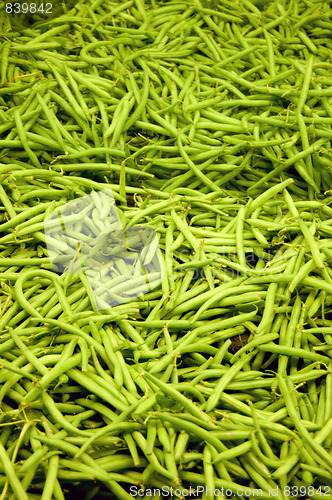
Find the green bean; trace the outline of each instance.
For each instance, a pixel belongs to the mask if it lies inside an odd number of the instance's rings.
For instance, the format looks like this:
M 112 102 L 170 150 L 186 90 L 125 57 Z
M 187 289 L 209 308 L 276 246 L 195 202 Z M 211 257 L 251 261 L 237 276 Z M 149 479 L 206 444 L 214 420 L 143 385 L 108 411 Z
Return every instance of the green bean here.
M 291 397 L 285 381 L 277 374 L 278 382 L 279 386 L 284 394 L 286 406 L 293 423 L 310 447 L 317 446 L 313 448 L 318 457 L 319 454 L 320 462 L 324 468 L 331 468 L 332 461 L 326 451 L 315 442 L 311 437 L 299 418 L 295 408 Z
M 320 361 L 325 363 L 329 362 L 329 358 L 318 354 L 306 351 L 305 350 L 291 347 L 278 345 L 278 346 L 272 343 L 259 346 L 258 349 L 269 352 L 274 352 L 282 354 L 286 354 L 292 356 L 310 360 L 315 361 Z
M 152 383 L 158 387 L 166 394 L 178 401 L 192 414 L 197 416 L 201 419 L 206 422 L 210 422 L 210 417 L 207 416 L 200 410 L 188 399 L 175 389 L 173 389 L 169 386 L 158 379 L 149 373 L 145 371 L 142 375 L 146 378 Z
M 189 306 L 193 309 L 195 309 L 200 306 L 201 306 L 198 310 L 193 319 L 193 321 L 197 321 L 201 314 L 214 304 L 228 295 L 233 292 L 233 287 L 240 285 L 246 280 L 242 278 L 237 279 L 239 280 L 235 280 L 229 284 L 223 284 L 219 289 L 218 294 L 213 294 L 209 291 L 202 294 L 198 297 L 193 298 L 190 302 L 186 302 L 187 306 Z M 174 310 L 177 312 L 183 312 L 181 307 L 179 306 Z M 237 292 L 234 289 L 234 293 L 239 293 Z
M 304 78 L 300 96 L 299 101 L 297 105 L 297 113 L 299 116 L 302 112 L 303 107 L 307 98 L 308 93 L 310 84 L 311 76 L 313 65 L 314 58 L 312 54 L 308 60 L 307 66 Z
M 178 135 L 178 140 L 177 142 L 179 149 L 181 155 L 188 166 L 201 182 L 202 182 L 208 186 L 213 190 L 216 191 L 220 191 L 220 189 L 214 183 L 209 180 L 193 162 L 189 157 L 184 149 L 183 144 L 182 144 L 180 135 Z
M 17 215 L 16 212 L 9 199 L 5 191 L 1 185 L 0 188 L 0 199 L 2 202 L 7 212 L 11 219 L 12 219 L 18 216 Z
M 36 155 L 32 151 L 29 146 L 28 143 L 24 129 L 18 110 L 14 110 L 14 116 L 16 127 L 20 140 L 22 143 L 26 151 L 32 162 L 35 166 L 36 168 L 40 168 L 40 164 L 38 159 Z
M 176 480 L 177 478 L 173 476 L 173 474 L 164 468 L 159 462 L 154 452 L 147 454 L 146 449 L 147 443 L 142 434 L 136 431 L 134 431 L 133 436 L 136 441 L 142 450 L 154 470 L 158 471 L 158 473 L 162 476 L 172 480 Z
M 257 334 L 260 335 L 266 332 L 269 328 L 271 324 L 273 309 L 274 307 L 275 297 L 278 287 L 276 283 L 271 283 L 268 288 L 267 294 L 266 296 L 265 307 L 261 321 L 256 331 Z
M 225 450 L 225 446 L 218 439 L 211 435 L 210 431 L 206 431 L 205 429 L 201 428 L 197 425 L 186 421 L 173 415 L 166 413 L 156 412 L 155 416 L 167 422 L 173 423 L 179 430 L 185 430 L 189 434 L 197 435 L 201 439 L 209 443 L 216 448 L 216 450 L 221 452 Z
M 81 464 L 81 470 L 84 470 L 85 473 L 89 471 L 94 476 L 98 477 L 100 480 L 107 481 L 108 485 L 112 487 L 112 491 L 114 491 L 118 496 L 118 498 L 128 500 L 128 495 L 121 492 L 120 487 L 117 487 L 117 483 L 114 481 L 119 481 L 127 479 L 123 476 L 118 474 L 111 474 L 107 473 L 100 467 L 98 465 L 95 460 L 94 460 L 86 454 L 81 457 L 83 464 Z M 49 437 L 38 435 L 34 438 L 50 446 L 58 447 L 70 455 L 75 456 L 76 451 L 77 447 L 54 437 Z M 128 482 L 132 482 L 129 479 Z
M 85 115 L 81 108 L 74 97 L 70 91 L 70 90 L 63 79 L 60 74 L 55 68 L 50 65 L 50 68 L 58 82 L 68 100 L 68 101 L 71 105 L 76 113 L 84 120 L 86 119 Z M 71 76 L 68 70 L 67 68 L 68 75 L 70 75 Z
M 12 488 L 15 494 L 19 500 L 27 500 L 28 497 L 21 484 L 17 476 L 12 463 L 11 462 L 3 445 L 0 440 L 0 451 L 1 461 L 3 465 L 5 473 L 8 479 L 8 481 Z
M 104 90 L 99 87 L 92 82 L 92 80 L 83 75 L 77 71 L 73 71 L 68 66 L 68 71 L 77 82 L 82 84 L 91 91 L 98 96 L 107 100 L 109 99 L 109 94 Z
M 26 357 L 26 358 L 38 371 L 44 375 L 49 372 L 45 366 L 44 366 L 24 344 L 20 339 L 12 327 L 9 331 L 12 338 L 15 343 Z
M 208 412 L 212 410 L 217 404 L 223 391 L 224 391 L 227 385 L 232 379 L 237 372 L 251 359 L 255 352 L 248 354 L 240 360 L 234 364 L 228 372 L 228 373 L 223 375 L 218 382 L 214 390 L 209 397 L 208 401 L 207 401 L 205 410 Z
M 78 340 L 74 338 L 66 347 L 70 346 L 70 350 L 65 348 L 59 361 L 57 365 L 53 369 L 43 376 L 39 383 L 39 386 L 46 389 L 50 383 L 58 377 L 61 373 L 65 373 L 67 370 L 77 366 L 81 360 L 81 353 L 75 355 L 71 358 L 68 356 L 71 356 L 71 351 L 75 346 Z M 25 399 L 25 403 L 29 401 L 29 397 L 28 395 Z
M 58 469 L 59 463 L 59 459 L 58 455 L 54 455 L 50 458 L 49 462 L 47 474 L 45 483 L 42 496 L 41 498 L 44 500 L 48 500 L 51 499 L 54 491 L 56 478 L 57 476 Z
M 140 96 L 139 99 L 137 108 L 135 110 L 126 122 L 124 131 L 129 129 L 141 115 L 143 111 L 146 104 L 148 98 L 149 84 L 149 77 L 146 65 L 143 63 L 144 78 L 143 83 L 142 91 Z
M 277 193 L 285 188 L 293 182 L 295 182 L 291 179 L 287 179 L 287 180 L 269 189 L 264 193 L 255 199 L 250 205 L 250 209 L 246 211 L 246 215 L 248 215 L 259 207 L 265 202 L 275 195 Z

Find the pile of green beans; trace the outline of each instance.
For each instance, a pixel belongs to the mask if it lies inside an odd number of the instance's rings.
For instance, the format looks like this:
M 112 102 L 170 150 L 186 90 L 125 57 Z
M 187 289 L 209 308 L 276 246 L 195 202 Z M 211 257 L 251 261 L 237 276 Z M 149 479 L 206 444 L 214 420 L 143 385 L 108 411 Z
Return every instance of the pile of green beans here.
M 32 16 L 20 26 L 12 22 L 0 0 L 0 500 L 66 500 L 72 498 L 130 500 L 134 491 L 147 489 L 139 498 L 162 498 L 161 487 L 177 490 L 173 498 L 184 500 L 183 490 L 201 485 L 213 491 L 202 493 L 201 500 L 227 497 L 213 492 L 224 487 L 238 499 L 255 498 L 255 489 L 267 500 L 275 489 L 280 500 L 295 494 L 316 500 L 332 499 L 332 224 L 331 126 L 332 122 L 332 14 L 330 2 L 322 0 L 240 0 L 175 0 L 81 1 L 59 17 Z M 105 189 L 112 190 L 120 222 L 126 231 L 146 228 L 159 236 L 161 284 L 143 294 L 140 281 L 130 283 L 131 301 L 100 310 L 95 305 L 86 273 L 63 273 L 51 265 L 44 225 L 56 209 L 83 196 Z M 126 272 L 123 260 L 113 277 Z

